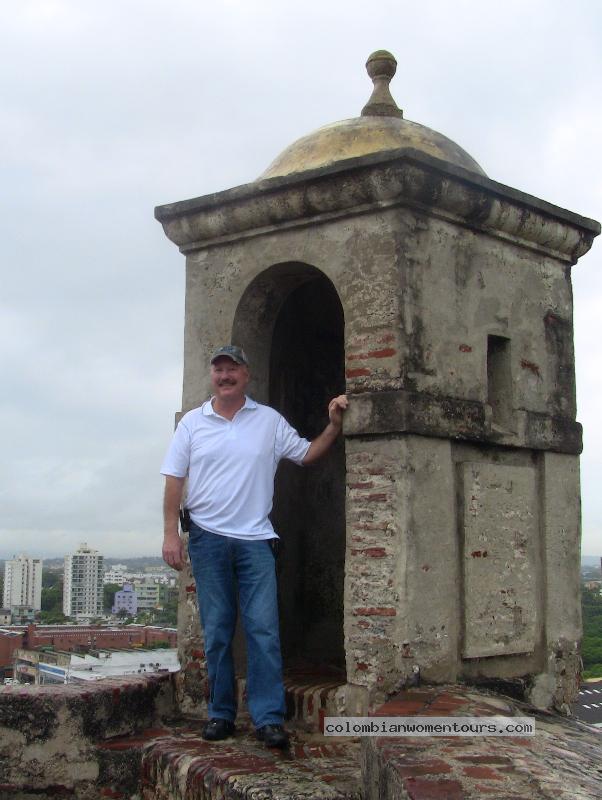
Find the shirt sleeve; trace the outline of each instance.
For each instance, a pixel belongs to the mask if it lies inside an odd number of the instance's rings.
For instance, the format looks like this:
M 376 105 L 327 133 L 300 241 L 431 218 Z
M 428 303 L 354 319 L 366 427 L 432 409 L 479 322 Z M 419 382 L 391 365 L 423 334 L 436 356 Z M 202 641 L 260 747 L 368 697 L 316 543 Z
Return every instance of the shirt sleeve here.
M 277 425 L 276 436 L 276 442 L 275 453 L 277 462 L 284 458 L 288 459 L 297 464 L 301 464 L 310 446 L 310 442 L 306 439 L 300 436 L 294 428 L 281 416 L 280 417 Z
M 191 440 L 190 431 L 184 419 L 179 422 L 161 466 L 160 473 L 164 475 L 178 477 L 184 477 L 187 475 L 190 461 L 190 446 Z

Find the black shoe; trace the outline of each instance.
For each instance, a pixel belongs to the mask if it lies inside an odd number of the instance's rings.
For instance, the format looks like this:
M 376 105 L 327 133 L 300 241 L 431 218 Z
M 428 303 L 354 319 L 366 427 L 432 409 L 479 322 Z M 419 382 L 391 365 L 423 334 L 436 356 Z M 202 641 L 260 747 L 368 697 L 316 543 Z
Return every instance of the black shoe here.
M 202 730 L 202 738 L 209 741 L 217 741 L 225 739 L 233 735 L 235 731 L 235 726 L 233 722 L 222 718 L 212 718 L 204 726 Z
M 256 729 L 256 738 L 265 743 L 266 747 L 284 749 L 289 746 L 289 737 L 282 725 L 276 724 L 269 724 Z

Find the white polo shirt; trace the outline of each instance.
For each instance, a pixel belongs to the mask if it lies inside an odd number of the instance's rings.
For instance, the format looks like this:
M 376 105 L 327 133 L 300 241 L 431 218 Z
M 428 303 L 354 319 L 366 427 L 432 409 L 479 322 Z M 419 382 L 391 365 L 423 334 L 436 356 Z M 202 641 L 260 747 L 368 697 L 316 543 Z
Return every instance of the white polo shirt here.
M 283 457 L 300 465 L 311 443 L 300 436 L 279 413 L 246 397 L 244 405 L 230 421 L 216 413 L 210 401 L 184 415 L 178 425 L 160 470 L 162 474 L 178 477 L 188 476 L 188 492 L 186 504 L 192 520 L 200 527 L 214 533 L 245 539 L 268 539 L 276 536 L 268 517 L 272 507 L 275 473 L 279 462 Z

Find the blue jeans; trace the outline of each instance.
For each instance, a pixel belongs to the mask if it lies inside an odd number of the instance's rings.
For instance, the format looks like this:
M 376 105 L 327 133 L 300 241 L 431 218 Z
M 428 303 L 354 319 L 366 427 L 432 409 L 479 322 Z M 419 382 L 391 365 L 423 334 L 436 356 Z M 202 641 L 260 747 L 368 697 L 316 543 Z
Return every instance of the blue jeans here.
M 239 604 L 247 645 L 247 703 L 256 728 L 269 724 L 283 724 L 285 706 L 279 634 L 275 561 L 270 545 L 267 540 L 249 541 L 215 534 L 204 530 L 190 521 L 189 552 L 197 589 L 197 595 L 206 653 L 210 691 L 208 707 L 209 717 L 234 721 L 236 714 L 236 693 L 232 646 Z

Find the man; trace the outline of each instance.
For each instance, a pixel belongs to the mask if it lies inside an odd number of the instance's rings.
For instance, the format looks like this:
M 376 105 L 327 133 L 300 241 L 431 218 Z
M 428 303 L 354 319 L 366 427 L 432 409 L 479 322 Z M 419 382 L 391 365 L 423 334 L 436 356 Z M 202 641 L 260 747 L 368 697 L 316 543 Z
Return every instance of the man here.
M 204 636 L 210 689 L 209 720 L 201 733 L 206 740 L 218 741 L 234 734 L 236 711 L 235 677 L 231 646 L 239 604 L 247 645 L 247 698 L 257 737 L 269 747 L 288 747 L 288 736 L 283 727 L 285 707 L 280 646 L 274 557 L 269 541 L 277 537 L 268 518 L 272 505 L 275 473 L 280 460 L 285 457 L 300 465 L 309 465 L 325 454 L 340 433 L 347 398 L 342 394 L 329 402 L 329 424 L 313 442 L 303 439 L 276 410 L 256 403 L 244 394 L 249 380 L 248 362 L 243 349 L 230 344 L 215 351 L 211 359 L 212 398 L 181 419 L 161 468 L 165 477 L 163 559 L 171 566 L 180 570 L 185 562 L 178 525 L 184 482 L 188 476 L 187 508 L 190 514 L 189 554 L 197 588 L 197 595 Z

